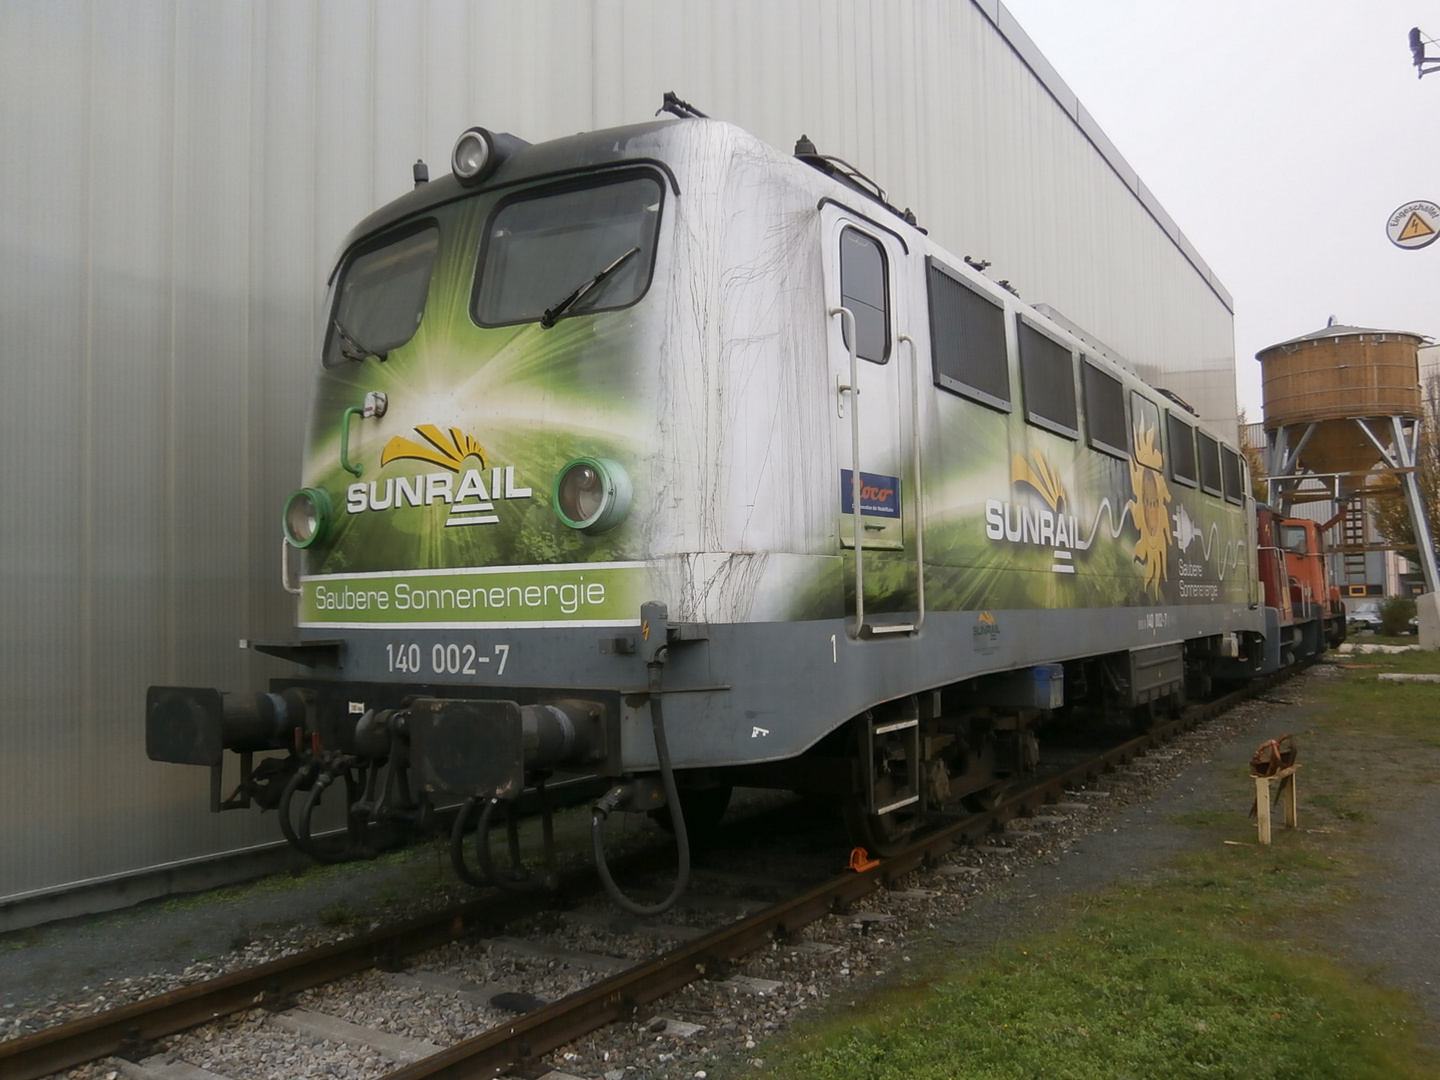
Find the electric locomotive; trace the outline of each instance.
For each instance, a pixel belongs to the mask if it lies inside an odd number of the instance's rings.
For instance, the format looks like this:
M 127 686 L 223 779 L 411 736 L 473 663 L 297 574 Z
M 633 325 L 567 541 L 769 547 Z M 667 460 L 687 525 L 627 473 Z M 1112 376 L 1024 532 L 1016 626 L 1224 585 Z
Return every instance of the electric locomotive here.
M 469 879 L 512 885 L 521 868 L 494 869 L 483 841 L 493 818 L 559 771 L 608 778 L 593 821 L 602 871 L 604 817 L 616 809 L 664 811 L 681 849 L 683 887 L 688 833 L 715 823 L 735 784 L 786 788 L 839 800 L 858 843 L 884 852 L 938 811 L 981 800 L 1037 762 L 1036 721 L 1088 705 L 1148 714 L 1208 685 L 1294 659 L 1257 572 L 1256 512 L 1243 459 L 1176 398 L 1144 384 L 1104 347 L 1049 310 L 1032 307 L 938 245 L 866 178 L 802 140 L 793 156 L 678 104 L 675 117 L 536 144 L 474 127 L 456 142 L 450 176 L 423 182 L 355 227 L 332 273 L 301 484 L 283 508 L 285 575 L 298 607 L 296 638 L 250 645 L 298 666 L 257 693 L 152 686 L 146 703 L 149 757 L 212 769 L 212 807 L 275 806 L 291 842 L 322 856 L 314 815 L 327 791 L 338 793 L 353 855 L 377 825 L 421 822 L 436 803 L 464 801 L 455 826 L 456 868 Z M 481 873 L 469 870 L 461 840 L 479 816 Z M 222 800 L 225 753 L 240 755 L 240 787 Z

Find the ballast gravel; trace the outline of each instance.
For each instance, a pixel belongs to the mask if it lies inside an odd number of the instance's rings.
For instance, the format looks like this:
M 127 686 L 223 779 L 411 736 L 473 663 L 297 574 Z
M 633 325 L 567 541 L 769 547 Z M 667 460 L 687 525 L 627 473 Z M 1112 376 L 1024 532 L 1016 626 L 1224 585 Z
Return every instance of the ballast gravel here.
M 764 1075 L 766 1040 L 809 1009 L 842 1009 L 877 985 L 906 980 L 906 972 L 940 947 L 961 956 L 1019 930 L 1051 899 L 1141 873 L 1195 840 L 1187 831 L 1167 823 L 1172 814 L 1207 806 L 1216 785 L 1205 782 L 1205 769 L 1243 770 L 1256 741 L 1282 734 L 1272 728 L 1277 707 L 1305 701 L 1308 687 L 1339 673 L 1320 663 L 1287 684 L 1276 696 L 1244 704 L 1037 815 L 952 854 L 943 866 L 908 875 L 894 890 L 873 893 L 848 913 L 831 915 L 725 970 L 712 971 L 625 1023 L 617 1023 L 560 1049 L 546 1058 L 558 1074 L 594 1080 L 703 1080 L 722 1063 Z M 444 1046 L 474 1036 L 514 1015 L 489 1004 L 487 993 L 506 987 L 552 1001 L 608 975 L 553 958 L 507 955 L 480 940 L 453 943 L 409 959 L 407 971 L 420 978 L 426 973 L 482 988 L 485 995 L 418 986 L 375 970 L 298 995 L 293 1004 L 379 1030 Z M 17 1000 L 0 990 L 0 1037 L 9 1038 L 366 930 L 377 920 L 317 928 L 312 917 L 288 926 L 247 932 L 225 956 L 106 980 L 102 971 L 84 986 L 57 989 L 42 1000 Z M 303 1040 L 274 1024 L 263 1010 L 251 1010 L 210 1027 L 161 1040 L 156 1051 L 235 1080 L 316 1076 L 371 1080 L 397 1067 L 373 1049 Z M 603 926 L 614 909 L 597 906 L 589 923 L 541 914 L 504 932 L 558 949 L 634 960 L 675 943 L 649 934 L 612 933 Z M 673 911 L 666 919 L 683 926 L 714 926 L 759 906 L 742 881 L 727 898 L 724 874 L 705 882 L 699 908 Z M 123 1067 L 113 1059 L 62 1074 L 75 1080 L 116 1080 Z M 442 908 L 452 899 L 434 887 L 395 914 L 411 918 L 420 904 Z M 32 947 L 19 942 L 7 961 Z M 170 933 L 184 920 L 169 914 Z

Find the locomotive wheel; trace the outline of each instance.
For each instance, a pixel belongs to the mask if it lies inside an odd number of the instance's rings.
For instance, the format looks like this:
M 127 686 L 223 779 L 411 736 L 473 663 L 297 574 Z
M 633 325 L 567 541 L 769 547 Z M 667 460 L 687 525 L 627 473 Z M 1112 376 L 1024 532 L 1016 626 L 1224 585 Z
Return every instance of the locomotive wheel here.
M 842 811 L 848 836 L 853 844 L 864 848 L 872 855 L 889 856 L 901 850 L 922 821 L 914 803 L 903 809 L 880 815 L 870 813 L 864 790 L 846 795 L 842 801 Z M 875 773 L 870 779 L 879 806 L 896 797 L 897 790 L 907 785 L 907 778 L 896 775 L 890 755 L 877 748 L 873 755 Z M 863 764 L 864 760 L 860 740 L 865 737 L 862 726 L 858 723 L 852 726 L 849 751 L 852 757 Z
M 1160 723 L 1160 719 L 1155 702 L 1151 701 L 1131 708 L 1129 714 L 1131 728 L 1134 733 L 1141 735 L 1146 734 Z
M 847 835 L 855 846 L 863 847 L 870 855 L 889 856 L 903 849 L 921 822 L 917 816 L 904 817 L 894 812 L 884 815 L 874 815 L 867 812 L 863 795 L 852 795 L 845 798 L 842 806 Z
M 731 784 L 720 784 L 713 787 L 687 789 L 681 788 L 679 793 L 687 834 L 692 845 L 712 838 L 717 830 L 730 801 L 733 789 Z M 650 817 L 664 830 L 673 835 L 674 831 L 672 818 L 668 806 L 664 806 L 650 812 Z

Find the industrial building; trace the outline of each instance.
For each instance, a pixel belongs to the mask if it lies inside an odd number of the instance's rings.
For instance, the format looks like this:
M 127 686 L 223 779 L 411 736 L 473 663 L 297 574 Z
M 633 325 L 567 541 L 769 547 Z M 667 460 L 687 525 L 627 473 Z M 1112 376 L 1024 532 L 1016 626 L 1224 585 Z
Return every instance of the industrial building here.
M 281 506 L 296 483 L 327 279 L 341 239 L 356 221 L 409 188 L 416 159 L 443 173 L 456 135 L 474 123 L 534 141 L 651 118 L 668 90 L 786 150 L 802 135 L 871 176 L 946 247 L 969 256 L 1146 378 L 1188 400 L 1204 419 L 1233 431 L 1235 412 L 1232 297 L 999 0 L 690 0 L 385 3 L 381 0 L 130 0 L 15 0 L 0 6 L 0 250 L 0 301 L 8 353 L 0 444 L 6 464 L 6 525 L 0 533 L 4 758 L 0 758 L 0 929 L 123 903 L 256 870 L 276 850 L 273 823 L 252 814 L 204 815 L 204 774 L 146 760 L 142 718 L 148 684 L 258 685 L 288 665 L 237 646 L 290 633 L 294 603 L 281 586 Z

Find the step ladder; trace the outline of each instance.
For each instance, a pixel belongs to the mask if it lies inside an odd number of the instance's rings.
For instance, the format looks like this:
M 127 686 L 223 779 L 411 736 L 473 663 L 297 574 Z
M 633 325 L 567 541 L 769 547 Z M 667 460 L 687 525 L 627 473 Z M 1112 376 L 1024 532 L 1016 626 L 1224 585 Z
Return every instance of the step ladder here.
M 1364 590 L 1367 585 L 1367 558 L 1366 547 L 1367 519 L 1363 500 L 1353 498 L 1346 506 L 1341 524 L 1342 540 L 1341 544 L 1343 577 L 1347 596 L 1364 595 Z

